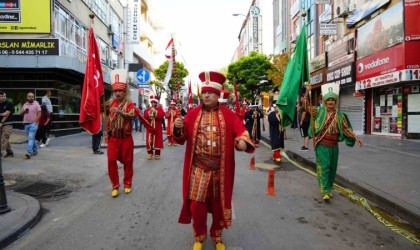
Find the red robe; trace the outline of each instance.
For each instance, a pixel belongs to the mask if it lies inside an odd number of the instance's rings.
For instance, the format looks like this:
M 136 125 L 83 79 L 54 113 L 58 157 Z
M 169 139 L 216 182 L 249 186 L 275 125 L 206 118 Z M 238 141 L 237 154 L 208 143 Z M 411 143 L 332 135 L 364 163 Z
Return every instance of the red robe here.
M 149 129 L 147 129 L 146 134 L 146 146 L 148 151 L 153 149 L 158 150 L 164 149 L 163 148 L 163 139 L 162 124 L 165 113 L 162 108 L 163 107 L 156 107 L 157 113 L 155 119 L 151 119 L 149 114 L 152 108 L 150 108 L 146 109 L 144 113 L 144 117 L 152 127 L 156 130 L 155 134 L 150 133 Z
M 243 123 L 238 116 L 226 107 L 220 105 L 218 113 L 221 131 L 220 174 L 220 199 L 224 222 L 224 227 L 227 228 L 232 224 L 232 209 L 231 204 L 235 170 L 235 161 L 234 150 L 236 147 L 236 143 L 235 139 L 242 139 L 246 141 L 248 145 L 246 152 L 251 153 L 256 150 Z M 193 155 L 196 142 L 198 128 L 200 123 L 203 110 L 202 105 L 189 111 L 184 120 L 185 124 L 182 135 L 174 134 L 175 141 L 179 144 L 183 145 L 187 141 L 183 173 L 183 204 L 180 215 L 179 223 L 186 224 L 190 224 L 192 216 L 189 207 L 189 199 L 188 199 L 190 179 L 192 168 Z
M 166 113 L 166 118 L 168 119 L 167 130 L 166 132 L 167 136 L 173 136 L 173 131 L 175 118 L 177 117 L 179 113 L 178 109 L 175 108 L 173 109 L 170 108 Z

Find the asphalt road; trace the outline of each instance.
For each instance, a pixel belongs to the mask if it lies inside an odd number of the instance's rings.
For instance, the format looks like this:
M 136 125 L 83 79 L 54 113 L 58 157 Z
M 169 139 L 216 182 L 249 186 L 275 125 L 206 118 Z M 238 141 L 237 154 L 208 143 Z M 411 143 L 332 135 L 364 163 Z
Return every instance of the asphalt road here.
M 68 141 L 62 145 L 55 145 L 40 152 L 39 158 L 30 160 L 45 161 L 45 167 L 26 166 L 29 161 L 15 159 L 16 169 L 12 170 L 10 165 L 6 166 L 7 176 L 24 177 L 22 173 L 18 174 L 19 168 L 26 168 L 30 174 L 38 178 L 65 182 L 68 186 L 73 184 L 72 192 L 64 196 L 40 199 L 45 214 L 38 224 L 6 249 L 182 249 L 191 249 L 194 241 L 191 225 L 183 225 L 177 223 L 182 200 L 181 191 L 181 182 L 184 146 L 166 147 L 163 152 L 161 160 L 146 160 L 146 152 L 144 148 L 135 149 L 135 170 L 132 193 L 127 195 L 121 192 L 119 197 L 111 198 L 111 187 L 106 170 L 106 156 L 93 156 L 87 140 L 82 142 L 72 140 L 70 136 Z M 325 204 L 320 197 L 316 179 L 289 163 L 282 163 L 281 169 L 275 173 L 275 184 L 276 196 L 267 196 L 267 172 L 248 169 L 251 155 L 241 152 L 236 152 L 237 162 L 233 202 L 234 212 L 233 227 L 224 231 L 223 239 L 228 249 L 250 249 L 254 250 L 287 249 L 417 249 L 412 243 L 379 223 L 368 211 L 336 192 L 330 204 Z M 263 146 L 255 153 L 256 163 L 270 163 L 271 150 Z M 215 249 L 209 238 L 203 249 Z M 56 154 L 64 154 L 59 159 Z

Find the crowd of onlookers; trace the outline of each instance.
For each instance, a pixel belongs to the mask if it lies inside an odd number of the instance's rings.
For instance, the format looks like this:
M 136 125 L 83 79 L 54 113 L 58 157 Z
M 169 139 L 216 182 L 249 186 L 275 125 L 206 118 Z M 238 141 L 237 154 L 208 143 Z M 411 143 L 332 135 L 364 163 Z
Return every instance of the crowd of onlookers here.
M 53 112 L 52 104 L 50 98 L 52 92 L 48 89 L 43 97 L 41 105 L 35 100 L 35 96 L 33 92 L 28 92 L 26 96 L 26 101 L 19 113 L 23 118 L 23 123 L 26 135 L 28 140 L 25 157 L 29 159 L 33 156 L 37 155 L 39 148 L 45 148 L 49 143 L 50 126 Z M 1 157 L 13 157 L 14 154 L 9 141 L 13 128 L 13 124 L 12 117 L 14 110 L 12 103 L 7 100 L 6 91 L 0 91 L 0 127 L 1 149 Z

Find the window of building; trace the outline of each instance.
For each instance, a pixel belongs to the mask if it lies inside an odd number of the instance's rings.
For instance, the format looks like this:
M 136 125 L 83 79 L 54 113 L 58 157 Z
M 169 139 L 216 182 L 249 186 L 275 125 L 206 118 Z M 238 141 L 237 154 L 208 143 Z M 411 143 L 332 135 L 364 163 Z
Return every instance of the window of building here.
M 103 41 L 102 39 L 98 38 L 96 38 L 97 43 L 99 51 L 100 51 L 100 56 L 102 63 L 106 64 L 107 61 L 108 63 L 108 44 Z
M 106 0 L 83 0 L 96 15 L 99 19 L 100 19 L 105 23 L 107 23 L 108 8 L 108 4 Z

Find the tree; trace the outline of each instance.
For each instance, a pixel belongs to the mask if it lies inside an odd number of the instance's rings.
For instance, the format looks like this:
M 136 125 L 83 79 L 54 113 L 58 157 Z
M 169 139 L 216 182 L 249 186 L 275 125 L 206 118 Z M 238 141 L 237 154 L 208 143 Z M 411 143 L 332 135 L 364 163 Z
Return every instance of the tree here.
M 178 82 L 179 84 L 179 88 L 182 88 L 185 84 L 184 78 L 189 74 L 188 70 L 184 67 L 184 64 L 180 62 L 176 62 L 176 79 L 173 74 L 169 82 L 168 86 L 171 92 L 178 90 Z M 157 80 L 162 83 L 164 80 L 166 76 L 167 68 L 168 70 L 169 61 L 165 61 L 165 62 L 156 69 L 155 68 L 154 75 L 155 75 Z
M 273 62 L 272 65 L 271 70 L 270 68 L 267 72 L 267 79 L 272 81 L 273 85 L 274 88 L 279 89 L 280 89 L 284 76 L 289 60 L 289 54 L 285 53 L 284 54 L 272 55 L 270 55 L 269 60 Z
M 228 66 L 228 71 L 227 78 L 232 85 L 236 81 L 238 91 L 241 95 L 241 96 L 254 101 L 259 96 L 262 91 L 271 91 L 271 83 L 269 82 L 265 84 L 260 83 L 267 74 L 272 65 L 269 59 L 265 55 L 254 52 L 251 52 L 249 56 L 242 57 L 237 61 L 233 63 Z

